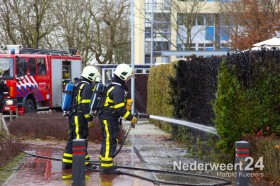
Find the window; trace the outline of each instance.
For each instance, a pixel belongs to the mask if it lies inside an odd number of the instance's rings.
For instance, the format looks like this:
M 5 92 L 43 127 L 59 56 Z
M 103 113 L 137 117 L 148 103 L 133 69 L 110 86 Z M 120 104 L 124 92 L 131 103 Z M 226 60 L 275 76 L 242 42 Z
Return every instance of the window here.
M 184 48 L 183 44 L 177 44 L 177 50 L 184 50 Z
M 18 57 L 16 59 L 16 73 L 17 77 L 25 76 L 26 74 L 27 69 L 26 66 L 26 58 L 22 58 Z
M 150 52 L 151 50 L 151 42 L 150 41 L 146 41 L 145 44 L 145 52 Z
M 42 75 L 46 75 L 46 66 L 45 59 L 43 58 L 38 58 L 37 61 L 38 70 L 38 74 L 39 76 Z
M 170 10 L 171 8 L 171 4 L 170 0 L 164 0 L 164 10 Z
M 169 42 L 154 42 L 154 51 L 170 50 L 169 49 Z
M 63 76 L 62 79 L 66 81 L 70 81 L 71 79 L 70 75 L 71 71 L 71 61 L 62 61 Z
M 151 62 L 151 55 L 149 54 L 145 54 L 145 64 L 150 64 Z
M 37 75 L 36 74 L 36 69 L 35 58 L 29 58 L 28 60 L 29 74 L 31 76 Z
M 155 13 L 154 16 L 154 21 L 157 22 L 162 22 L 169 23 L 170 21 L 170 14 L 166 13 Z
M 228 43 L 221 43 L 221 50 L 222 50 L 226 51 L 230 49 L 230 44 Z
M 151 23 L 153 18 L 152 14 L 146 13 L 145 16 L 145 25 L 146 29 L 147 27 L 151 27 Z
M 204 50 L 204 43 L 199 43 L 198 46 L 198 50 Z
M 143 70 L 139 69 L 137 69 L 135 73 L 138 74 L 143 73 Z
M 221 40 L 229 40 L 230 38 L 230 31 L 229 27 L 222 26 L 220 32 Z
M 215 22 L 215 19 L 214 14 L 207 14 L 206 17 L 206 26 L 214 26 Z
M 3 70 L 3 75 L 1 76 L 5 79 L 12 79 L 14 76 L 14 62 L 13 58 L 0 58 L 0 68 L 2 72 Z
M 213 47 L 213 44 L 211 43 L 207 43 L 206 42 L 205 47 Z
M 226 16 L 221 16 L 220 19 L 220 26 L 228 26 L 229 24 L 229 18 L 225 17 Z
M 215 33 L 214 27 L 212 26 L 208 26 L 207 28 L 206 26 L 205 33 L 205 40 L 209 40 L 214 41 Z
M 204 25 L 204 14 L 197 14 L 197 25 Z
M 151 38 L 151 28 L 147 27 L 145 29 L 145 38 Z
M 205 49 L 206 51 L 210 51 L 214 50 L 214 44 L 212 43 L 205 43 Z
M 186 17 L 184 14 L 180 14 L 180 12 L 177 16 L 177 24 L 180 25 L 184 25 L 184 24 Z

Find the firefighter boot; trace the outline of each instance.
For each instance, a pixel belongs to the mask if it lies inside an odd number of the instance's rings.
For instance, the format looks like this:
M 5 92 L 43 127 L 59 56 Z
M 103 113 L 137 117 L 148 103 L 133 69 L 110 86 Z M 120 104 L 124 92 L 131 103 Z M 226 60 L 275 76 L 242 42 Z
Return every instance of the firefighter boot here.
M 101 167 L 100 169 L 100 173 L 103 174 L 120 174 L 120 173 L 115 166 L 111 167 L 107 167 L 109 168 L 105 167 Z
M 72 164 L 68 163 L 62 162 L 62 168 L 63 170 L 70 169 L 72 168 Z

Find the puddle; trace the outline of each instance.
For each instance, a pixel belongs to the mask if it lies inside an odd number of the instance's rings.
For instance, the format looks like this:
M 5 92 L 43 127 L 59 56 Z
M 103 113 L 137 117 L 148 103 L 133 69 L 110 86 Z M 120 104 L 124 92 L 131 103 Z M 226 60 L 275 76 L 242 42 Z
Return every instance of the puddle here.
M 72 185 L 72 170 L 62 170 L 61 167 L 62 163 L 59 161 L 55 161 L 53 160 L 27 156 L 22 160 L 22 164 L 9 179 L 4 185 L 7 186 L 16 186 L 24 185 L 33 186 L 41 185 L 45 186 L 50 185 Z M 85 185 L 104 185 L 108 186 L 112 185 L 116 186 L 131 185 L 154 185 L 149 182 L 141 180 L 131 177 L 124 175 L 101 175 L 97 172 L 87 170 L 86 172 Z M 62 153 L 61 149 L 45 148 L 40 148 L 28 152 L 36 155 L 57 158 L 61 158 Z M 131 157 L 131 152 L 125 154 L 127 155 L 120 158 L 116 158 L 118 164 L 130 164 L 128 157 Z M 128 172 L 133 173 L 133 170 Z

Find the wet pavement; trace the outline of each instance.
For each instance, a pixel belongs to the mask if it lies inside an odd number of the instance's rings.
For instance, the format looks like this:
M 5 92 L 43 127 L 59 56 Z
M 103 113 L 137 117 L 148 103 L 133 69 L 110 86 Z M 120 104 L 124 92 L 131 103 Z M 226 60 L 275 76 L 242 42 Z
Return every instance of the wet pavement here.
M 114 159 L 116 165 L 155 169 L 173 170 L 174 161 L 178 162 L 189 163 L 196 161 L 195 159 L 183 157 L 187 154 L 185 149 L 175 142 L 170 140 L 170 136 L 150 123 L 144 121 L 139 123 L 136 128 L 131 130 L 126 142 L 122 150 Z M 14 174 L 5 182 L 4 186 L 25 185 L 45 185 L 72 185 L 72 174 L 71 170 L 61 170 L 61 161 L 57 161 L 49 159 L 44 159 L 37 157 L 26 156 L 15 170 Z M 153 183 L 126 175 L 101 175 L 97 172 L 87 170 L 86 173 L 85 185 L 118 186 L 134 185 L 137 186 L 145 186 L 154 185 Z M 28 152 L 33 154 L 60 159 L 66 142 L 48 141 L 38 141 L 29 141 L 30 146 Z M 150 172 L 145 172 L 137 170 L 119 169 L 122 171 L 139 175 L 156 180 L 175 181 L 182 183 L 195 184 L 210 184 L 216 182 L 195 177 L 185 177 L 181 175 L 172 175 Z M 92 160 L 98 160 L 100 148 L 100 144 L 89 142 L 89 154 Z M 128 123 L 124 123 L 124 126 L 128 126 Z

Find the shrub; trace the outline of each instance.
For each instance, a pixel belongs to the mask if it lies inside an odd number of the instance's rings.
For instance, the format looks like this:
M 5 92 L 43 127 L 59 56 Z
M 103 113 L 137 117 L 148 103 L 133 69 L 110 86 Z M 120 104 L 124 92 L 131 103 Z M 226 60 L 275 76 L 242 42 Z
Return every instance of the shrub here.
M 4 136 L 1 133 L 0 135 L 0 155 L 1 153 L 0 160 L 0 167 L 1 167 L 11 160 L 12 158 L 16 156 L 20 153 L 22 152 L 22 150 L 27 146 L 17 141 L 12 141 L 8 139 Z
M 255 161 L 259 159 L 261 157 L 263 157 L 263 161 L 265 178 L 269 180 L 274 180 L 280 183 L 280 138 L 275 137 L 273 134 L 267 133 L 269 129 L 268 127 L 268 129 L 261 132 L 260 131 L 256 134 L 251 134 L 246 136 L 244 139 L 250 142 L 251 146 L 251 155 Z
M 11 134 L 21 138 L 29 138 L 33 139 L 36 138 L 43 139 L 68 140 L 68 117 L 62 117 L 62 112 L 50 112 L 52 113 L 37 114 L 39 113 L 25 114 L 20 117 L 13 120 L 9 126 L 9 129 Z M 101 141 L 102 136 L 99 122 L 97 118 L 94 118 L 93 122 L 95 123 L 93 127 L 89 129 L 89 133 L 88 140 L 93 141 Z M 124 131 L 120 129 L 119 140 L 121 142 L 124 136 Z
M 170 89 L 169 78 L 173 76 L 174 74 L 174 64 L 172 63 L 170 64 L 162 65 L 154 67 L 153 66 L 150 70 L 148 82 L 147 111 L 150 114 L 164 116 L 168 117 L 172 117 L 173 107 L 170 103 L 171 98 L 170 93 L 169 95 Z M 173 131 L 172 130 L 171 126 L 165 122 L 153 121 L 155 123 L 161 128 L 169 132 Z
M 273 132 L 279 135 L 279 127 L 280 117 L 279 113 L 280 91 L 280 67 L 279 62 L 274 58 L 279 57 L 279 50 L 277 56 L 274 52 L 268 53 L 265 50 L 258 53 L 251 53 L 236 55 L 231 56 L 224 60 L 218 75 L 218 84 L 217 97 L 214 103 L 215 117 L 214 121 L 220 138 L 218 145 L 226 154 L 234 154 L 234 142 L 241 139 L 246 135 L 269 126 Z
M 240 140 L 243 131 L 239 121 L 241 113 L 240 108 L 240 103 L 242 103 L 243 96 L 240 90 L 240 86 L 235 73 L 234 70 L 228 69 L 227 68 L 225 63 L 222 62 L 218 77 L 218 83 L 217 98 L 214 102 L 214 107 L 215 117 L 214 121 L 216 125 L 215 126 L 220 137 L 220 139 L 217 144 L 220 149 L 222 149 L 223 153 L 228 154 L 233 154 L 233 146 L 235 141 Z

